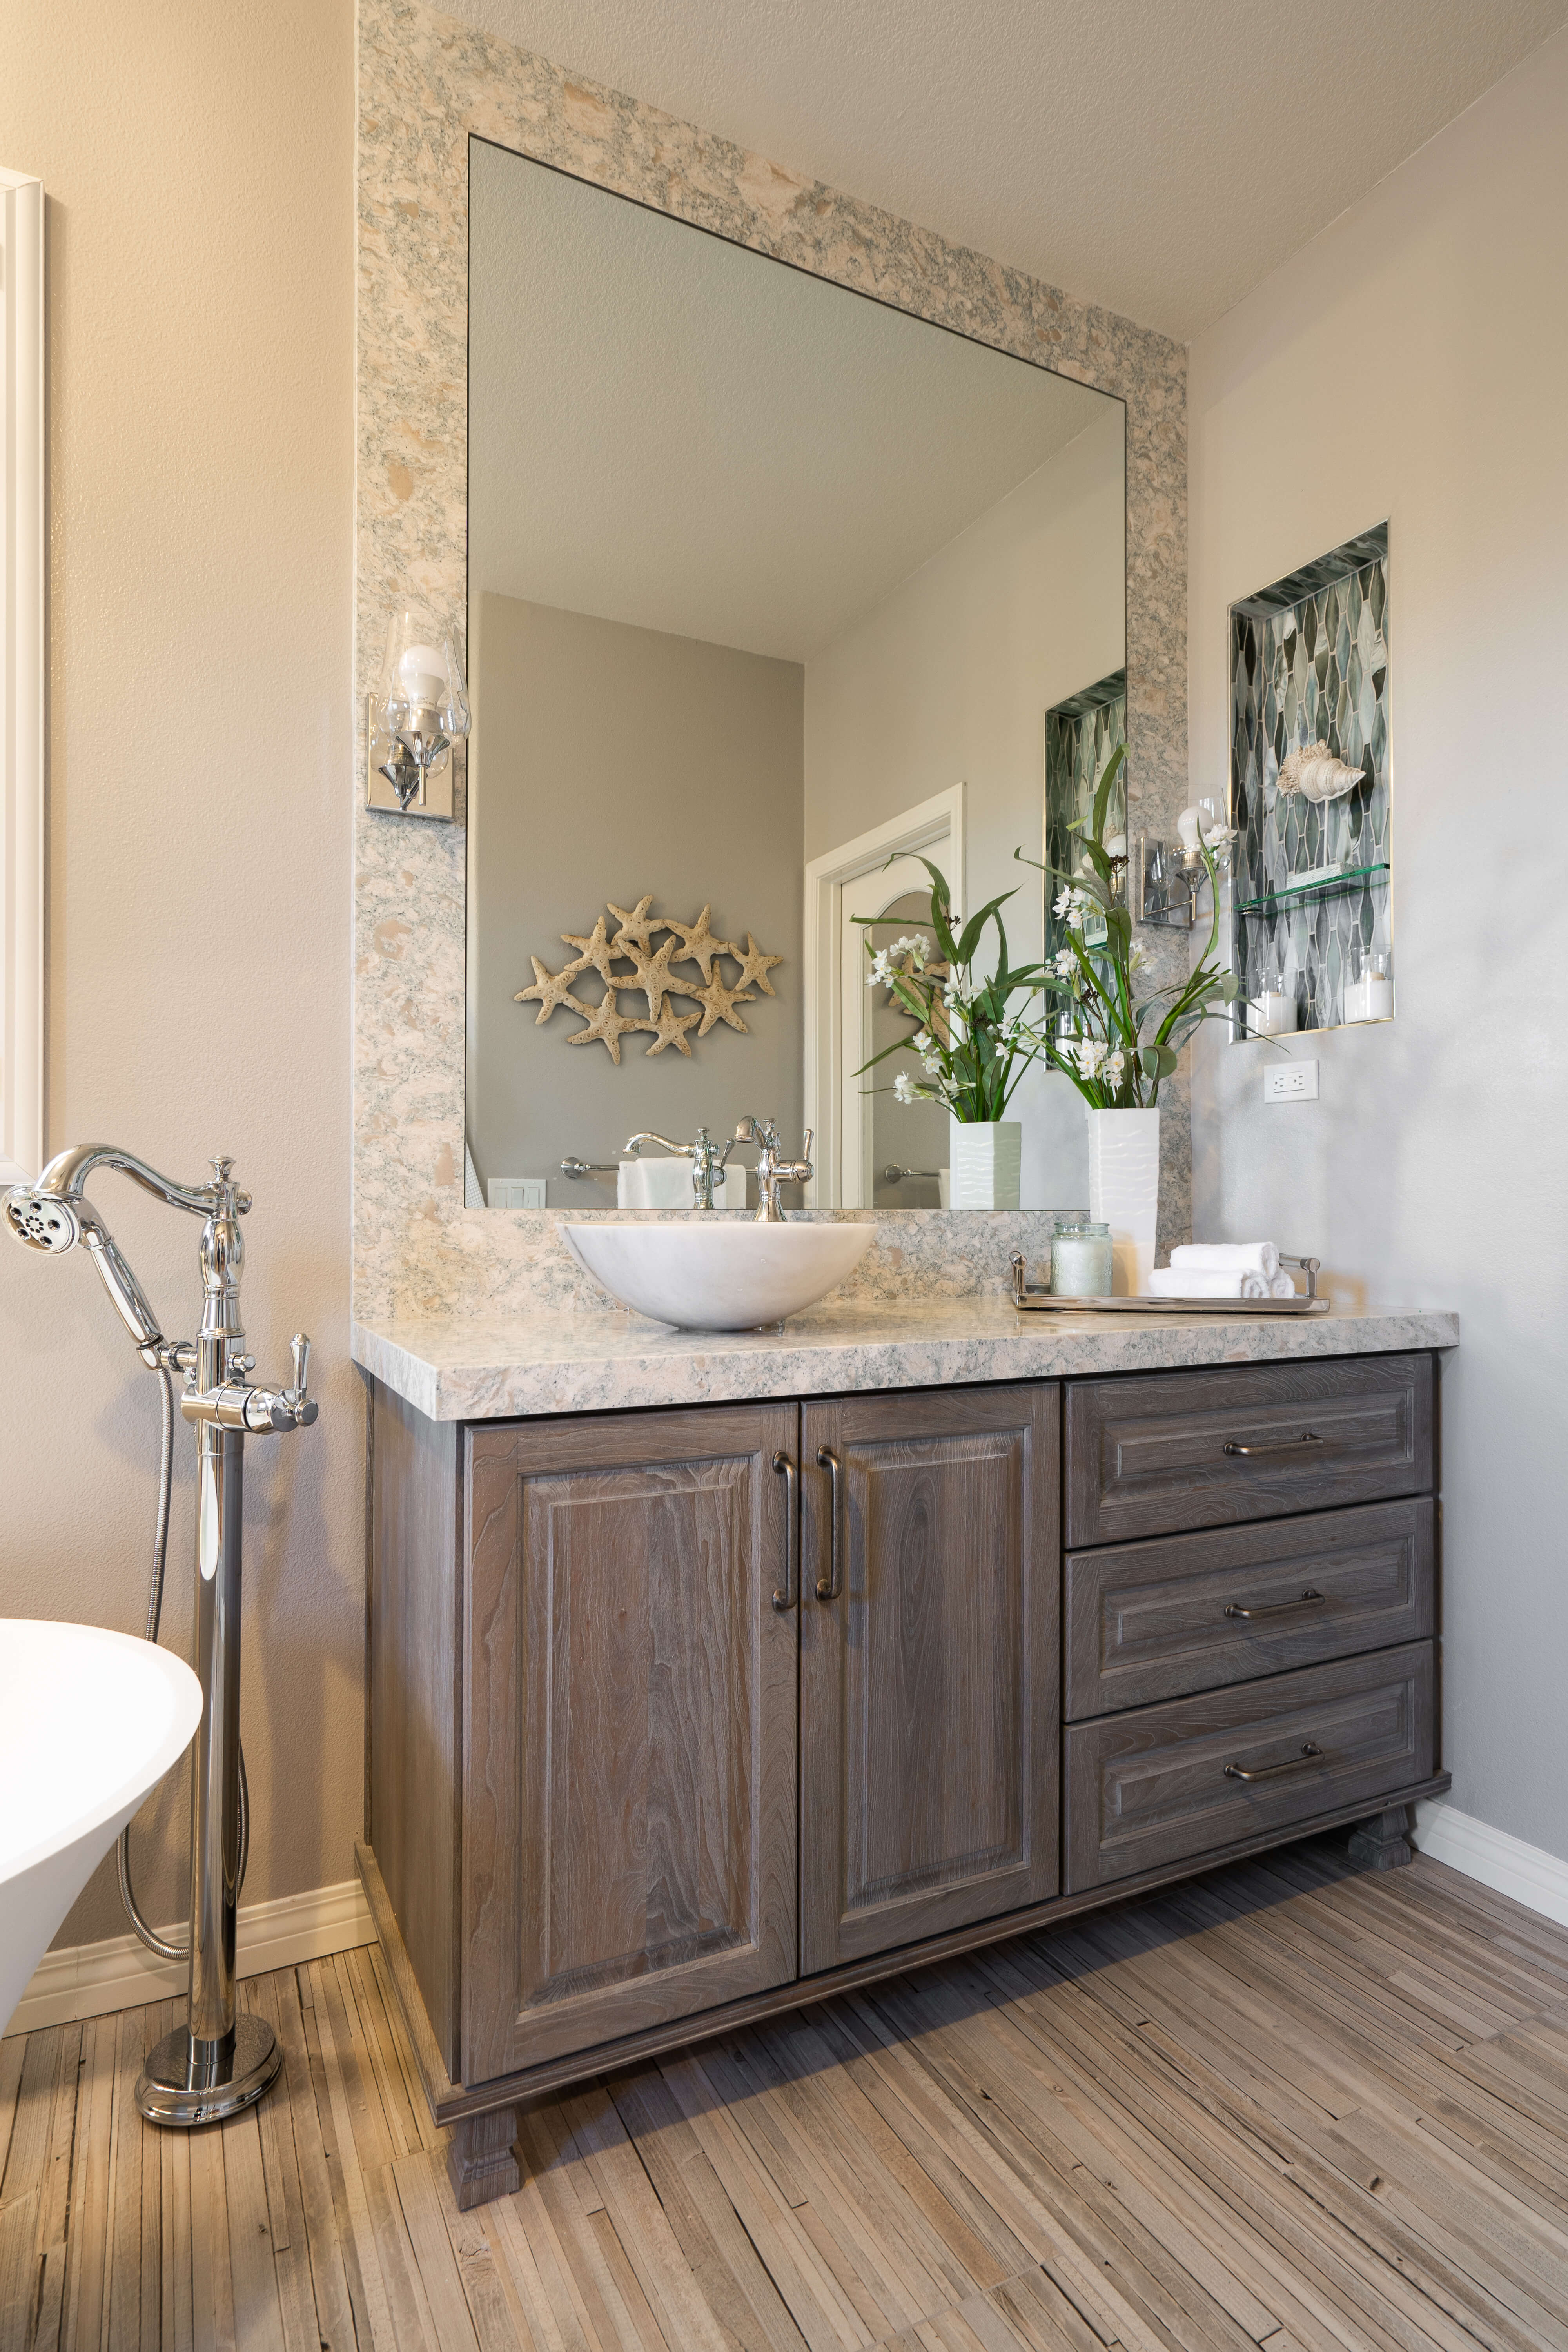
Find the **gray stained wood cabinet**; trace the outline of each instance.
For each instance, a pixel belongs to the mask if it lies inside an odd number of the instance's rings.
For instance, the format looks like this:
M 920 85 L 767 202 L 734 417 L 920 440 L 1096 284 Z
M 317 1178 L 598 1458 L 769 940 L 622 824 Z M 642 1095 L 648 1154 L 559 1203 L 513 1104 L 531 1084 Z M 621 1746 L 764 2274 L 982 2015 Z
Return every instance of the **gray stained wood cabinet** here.
M 1436 1766 L 1432 1358 L 1407 1355 L 455 1425 L 433 1423 L 380 1385 L 374 1387 L 365 1843 L 360 1869 L 464 2206 L 517 2185 L 516 2107 L 543 2091 L 841 1987 L 1070 1913 L 1310 1829 L 1372 1815 L 1356 1849 L 1378 1868 L 1404 1860 L 1405 1805 L 1447 1784 Z

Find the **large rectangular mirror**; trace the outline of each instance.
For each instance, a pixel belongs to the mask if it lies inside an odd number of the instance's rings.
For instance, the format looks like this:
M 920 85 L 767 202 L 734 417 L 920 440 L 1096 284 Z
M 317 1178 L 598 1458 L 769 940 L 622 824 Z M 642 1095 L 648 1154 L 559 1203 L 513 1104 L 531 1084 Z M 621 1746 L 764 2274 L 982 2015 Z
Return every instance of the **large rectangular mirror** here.
M 467 1112 L 470 1200 L 503 1207 L 685 1206 L 689 1168 L 635 1136 L 728 1138 L 743 1114 L 776 1118 L 786 1155 L 817 1129 L 816 1206 L 934 1208 L 944 1204 L 948 1123 L 938 1106 L 896 1102 L 887 1070 L 855 1076 L 903 1020 L 867 979 L 857 916 L 893 915 L 918 929 L 928 857 L 948 875 L 961 908 L 1016 887 L 1007 923 L 1015 950 L 1041 951 L 1047 913 L 1039 877 L 1012 861 L 1044 852 L 1048 761 L 1069 796 L 1104 726 L 1125 657 L 1124 411 L 1111 397 L 477 139 L 470 143 L 469 670 Z M 1012 1108 L 1025 1119 L 1024 1207 L 1060 1205 L 1055 1133 L 1081 1133 L 1081 1108 L 1063 1081 L 1032 1073 Z M 742 1150 L 721 1202 L 742 1205 Z

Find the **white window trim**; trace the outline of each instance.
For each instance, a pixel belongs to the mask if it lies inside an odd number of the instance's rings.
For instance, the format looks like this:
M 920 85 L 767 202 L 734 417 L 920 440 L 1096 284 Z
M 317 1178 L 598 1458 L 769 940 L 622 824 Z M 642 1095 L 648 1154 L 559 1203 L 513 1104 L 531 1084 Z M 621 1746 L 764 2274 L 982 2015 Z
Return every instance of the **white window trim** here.
M 45 757 L 46 654 L 44 189 L 37 178 L 0 169 L 0 1187 L 37 1175 L 44 1153 Z
M 843 891 L 846 886 L 882 867 L 892 855 L 942 846 L 954 909 L 961 913 L 965 904 L 965 785 L 962 782 L 808 864 L 805 871 L 804 964 L 805 985 L 804 1075 L 805 1124 L 816 1131 L 813 1158 L 817 1174 L 807 1193 L 808 1206 L 840 1208 L 847 1139 L 842 1103 L 845 1079 L 839 1013 L 845 977 L 839 967 Z

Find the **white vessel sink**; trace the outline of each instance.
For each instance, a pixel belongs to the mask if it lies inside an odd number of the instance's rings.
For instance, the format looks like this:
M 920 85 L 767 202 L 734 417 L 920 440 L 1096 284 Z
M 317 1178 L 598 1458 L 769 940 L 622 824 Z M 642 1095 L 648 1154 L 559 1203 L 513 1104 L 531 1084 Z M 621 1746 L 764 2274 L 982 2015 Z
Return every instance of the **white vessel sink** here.
M 51 1621 L 0 1619 L 0 2033 L 71 1904 L 132 1814 L 188 1745 L 202 1716 L 201 1685 L 188 1665 L 156 1644 L 101 1628 Z
M 763 1223 L 698 1213 L 683 1221 L 655 1223 L 609 1221 L 565 1225 L 563 1230 L 580 1262 L 617 1300 L 647 1317 L 684 1328 L 737 1331 L 776 1323 L 818 1301 L 847 1276 L 868 1249 L 876 1228 L 868 1223 Z

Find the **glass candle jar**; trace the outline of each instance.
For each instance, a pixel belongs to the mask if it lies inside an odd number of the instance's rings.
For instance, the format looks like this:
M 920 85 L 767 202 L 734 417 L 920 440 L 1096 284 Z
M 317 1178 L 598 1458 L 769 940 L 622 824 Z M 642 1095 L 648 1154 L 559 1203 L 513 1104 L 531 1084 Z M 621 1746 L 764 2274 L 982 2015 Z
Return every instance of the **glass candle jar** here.
M 1083 1218 L 1065 1220 L 1058 1225 L 1051 1241 L 1051 1294 L 1065 1297 L 1110 1297 L 1113 1286 L 1113 1253 L 1110 1224 Z

